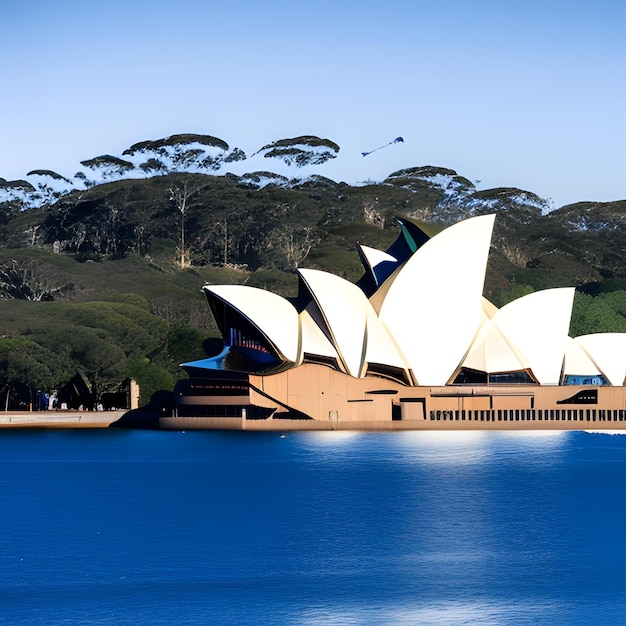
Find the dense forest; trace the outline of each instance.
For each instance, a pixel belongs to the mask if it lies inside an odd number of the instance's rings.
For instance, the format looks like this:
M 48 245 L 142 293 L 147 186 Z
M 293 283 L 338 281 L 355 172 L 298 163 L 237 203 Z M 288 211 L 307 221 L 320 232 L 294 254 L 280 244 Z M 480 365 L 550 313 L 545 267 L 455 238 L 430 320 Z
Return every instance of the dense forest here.
M 0 203 L 0 327 L 0 400 L 2 407 L 25 408 L 29 402 L 26 390 L 53 390 L 79 375 L 91 389 L 93 405 L 132 377 L 140 383 L 144 404 L 156 390 L 169 389 L 184 375 L 178 364 L 215 351 L 217 332 L 200 290 L 204 283 L 240 283 L 269 289 L 293 297 L 298 283 L 294 268 L 305 266 L 329 271 L 355 281 L 363 274 L 354 242 L 386 250 L 399 234 L 395 216 L 406 216 L 422 220 L 434 231 L 473 214 L 497 213 L 484 294 L 498 306 L 532 291 L 557 286 L 577 286 L 571 335 L 608 331 L 626 332 L 626 202 L 574 204 L 547 212 L 535 196 L 516 189 L 494 189 L 459 198 L 434 181 L 446 175 L 457 187 L 471 184 L 447 169 L 417 168 L 394 173 L 385 182 L 352 186 L 315 175 L 293 185 L 270 184 L 259 187 L 250 176 L 175 173 L 140 179 L 119 180 L 72 192 L 30 209 L 15 199 Z

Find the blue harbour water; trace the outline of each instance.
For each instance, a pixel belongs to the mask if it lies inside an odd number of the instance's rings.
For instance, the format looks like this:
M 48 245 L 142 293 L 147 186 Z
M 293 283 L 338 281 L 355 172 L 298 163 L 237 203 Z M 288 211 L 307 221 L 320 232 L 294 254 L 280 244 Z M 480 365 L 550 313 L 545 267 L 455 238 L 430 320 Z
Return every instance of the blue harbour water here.
M 531 434 L 477 433 L 327 433 L 163 432 L 114 430 L 24 431 L 0 431 L 0 624 L 217 624 L 222 625 L 263 624 L 315 626 L 376 624 L 626 624 L 626 435 L 571 433 Z

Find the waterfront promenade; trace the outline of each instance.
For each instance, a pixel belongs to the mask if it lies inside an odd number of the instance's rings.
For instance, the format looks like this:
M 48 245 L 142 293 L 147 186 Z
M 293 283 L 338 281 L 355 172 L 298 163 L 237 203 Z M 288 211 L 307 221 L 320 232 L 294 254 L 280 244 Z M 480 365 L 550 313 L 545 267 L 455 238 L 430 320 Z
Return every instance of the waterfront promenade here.
M 277 419 L 259 420 L 247 420 L 243 418 L 166 417 L 160 416 L 149 424 L 140 422 L 124 425 L 133 428 L 154 428 L 162 430 L 232 430 L 293 432 L 298 431 L 350 431 L 373 432 L 406 431 L 565 431 L 582 430 L 626 432 L 626 422 L 603 420 L 566 421 L 562 420 L 548 421 L 496 421 L 414 420 L 401 421 L 379 420 L 356 420 L 332 421 Z M 0 412 L 0 430 L 4 428 L 34 428 L 45 429 L 106 428 L 121 418 L 128 411 L 122 410 L 107 411 L 80 411 Z
M 127 411 L 117 410 L 115 411 L 36 411 L 32 412 L 26 411 L 0 412 L 0 428 L 74 428 L 105 428 L 118 419 Z

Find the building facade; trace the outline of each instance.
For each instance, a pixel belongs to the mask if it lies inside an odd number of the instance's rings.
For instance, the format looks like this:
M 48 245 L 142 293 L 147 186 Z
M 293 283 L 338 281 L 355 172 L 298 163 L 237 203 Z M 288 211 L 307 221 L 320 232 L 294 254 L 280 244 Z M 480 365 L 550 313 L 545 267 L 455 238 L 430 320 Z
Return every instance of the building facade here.
M 240 285 L 206 285 L 202 287 L 223 339 L 223 351 L 214 357 L 182 364 L 191 378 L 178 384 L 172 414 L 161 416 L 161 428 L 242 428 L 264 430 L 314 429 L 531 428 L 618 428 L 626 419 L 626 334 L 611 333 L 574 337 L 568 335 L 575 288 L 558 288 L 531 293 L 499 309 L 482 296 L 495 215 L 468 218 L 434 235 L 427 226 L 399 218 L 400 235 L 387 251 L 357 246 L 366 272 L 355 284 L 330 273 L 312 269 L 298 269 L 299 286 L 297 298 L 288 299 L 267 291 Z

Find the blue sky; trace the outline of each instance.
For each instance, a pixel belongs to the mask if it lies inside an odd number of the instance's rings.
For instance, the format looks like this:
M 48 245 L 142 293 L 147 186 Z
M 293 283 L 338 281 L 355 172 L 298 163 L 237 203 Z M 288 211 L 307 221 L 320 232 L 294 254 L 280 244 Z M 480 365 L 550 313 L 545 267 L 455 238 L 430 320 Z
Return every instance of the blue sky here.
M 515 186 L 552 199 L 556 206 L 584 200 L 611 201 L 625 198 L 624 141 L 626 134 L 626 4 L 616 1 L 575 2 L 526 0 L 522 2 L 388 0 L 384 2 L 325 0 L 298 3 L 282 1 L 249 2 L 110 0 L 104 3 L 23 0 L 3 9 L 1 47 L 3 94 L 0 98 L 0 178 L 22 178 L 32 169 L 47 168 L 71 177 L 83 160 L 102 154 L 119 155 L 134 142 L 187 132 L 215 135 L 249 154 L 273 140 L 307 134 L 329 138 L 342 146 L 332 177 L 351 182 L 382 179 L 399 168 L 428 165 L 452 168 L 484 188 Z M 406 140 L 365 158 L 360 155 L 401 135 Z

